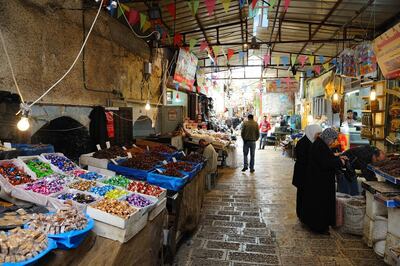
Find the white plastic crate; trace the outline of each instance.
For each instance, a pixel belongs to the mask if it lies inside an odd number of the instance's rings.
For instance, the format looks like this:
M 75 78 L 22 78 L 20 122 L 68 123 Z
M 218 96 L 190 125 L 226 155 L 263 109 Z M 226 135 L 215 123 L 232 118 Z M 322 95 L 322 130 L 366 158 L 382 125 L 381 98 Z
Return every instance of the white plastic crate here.
M 389 233 L 398 238 L 400 238 L 400 208 L 388 208 L 388 233 Z
M 366 191 L 366 212 L 369 217 L 373 219 L 377 216 L 387 216 L 388 214 L 388 209 L 385 205 L 374 198 L 374 194 L 368 191 Z
M 166 208 L 167 198 L 164 197 L 163 199 L 158 202 L 154 209 L 150 211 L 149 216 L 149 220 L 151 221 L 153 220 Z

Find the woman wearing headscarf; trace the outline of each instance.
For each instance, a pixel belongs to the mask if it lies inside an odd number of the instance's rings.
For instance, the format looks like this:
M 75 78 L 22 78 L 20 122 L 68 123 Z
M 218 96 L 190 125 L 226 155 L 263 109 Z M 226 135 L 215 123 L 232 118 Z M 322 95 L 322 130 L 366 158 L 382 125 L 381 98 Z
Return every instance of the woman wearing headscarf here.
M 311 145 L 322 130 L 321 126 L 314 124 L 306 127 L 305 130 L 305 136 L 300 139 L 297 143 L 295 149 L 296 161 L 294 167 L 294 171 L 292 184 L 297 188 L 296 208 L 296 212 L 299 219 L 303 222 L 303 211 L 304 205 L 303 201 L 304 195 L 304 185 L 306 178 L 307 168 L 308 164 L 309 150 Z
M 303 221 L 313 232 L 324 234 L 329 234 L 329 226 L 335 226 L 336 205 L 335 192 L 335 171 L 344 165 L 346 157 L 342 156 L 339 157 L 334 155 L 333 151 L 330 149 L 330 145 L 334 143 L 338 136 L 338 134 L 333 128 L 326 128 L 310 147 L 309 161 L 307 169 L 307 175 L 305 187 L 305 204 Z

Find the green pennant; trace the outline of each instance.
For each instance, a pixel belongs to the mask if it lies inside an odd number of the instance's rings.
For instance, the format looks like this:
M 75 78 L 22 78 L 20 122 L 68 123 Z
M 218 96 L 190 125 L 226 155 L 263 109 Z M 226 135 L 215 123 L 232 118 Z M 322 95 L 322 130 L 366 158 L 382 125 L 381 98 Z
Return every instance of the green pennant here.
M 147 16 L 145 14 L 141 13 L 140 14 L 140 27 L 142 30 L 147 20 Z
M 197 13 L 199 6 L 199 0 L 191 0 L 189 3 L 189 1 L 187 2 L 190 10 L 193 16 L 195 16 Z
M 192 51 L 195 45 L 197 44 L 198 40 L 193 38 L 189 40 L 189 51 Z
M 123 10 L 121 6 L 120 5 L 117 9 L 117 18 L 120 18 L 123 14 Z
M 275 4 L 276 0 L 270 0 L 269 3 L 271 8 L 274 8 L 275 6 Z

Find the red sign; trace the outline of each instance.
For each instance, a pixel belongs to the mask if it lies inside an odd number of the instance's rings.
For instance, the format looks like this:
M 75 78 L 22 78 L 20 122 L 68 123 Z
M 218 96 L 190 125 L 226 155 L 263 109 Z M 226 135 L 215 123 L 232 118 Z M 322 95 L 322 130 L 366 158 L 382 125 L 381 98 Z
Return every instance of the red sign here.
M 105 114 L 106 114 L 107 126 L 107 134 L 109 138 L 114 138 L 115 136 L 114 124 L 113 113 L 112 111 L 106 111 Z

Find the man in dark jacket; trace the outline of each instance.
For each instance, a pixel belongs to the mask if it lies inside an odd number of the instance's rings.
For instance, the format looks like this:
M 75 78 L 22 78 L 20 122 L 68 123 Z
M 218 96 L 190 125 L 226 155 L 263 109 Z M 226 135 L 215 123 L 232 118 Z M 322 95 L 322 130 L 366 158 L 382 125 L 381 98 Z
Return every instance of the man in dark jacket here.
M 249 169 L 248 168 L 248 154 L 250 150 L 250 171 L 251 173 L 255 172 L 254 165 L 255 161 L 255 157 L 256 141 L 258 140 L 259 136 L 259 128 L 258 123 L 254 120 L 254 116 L 250 113 L 248 116 L 248 121 L 244 121 L 241 132 L 241 136 L 244 142 L 243 147 L 244 162 L 244 166 L 242 170 L 244 172 Z

